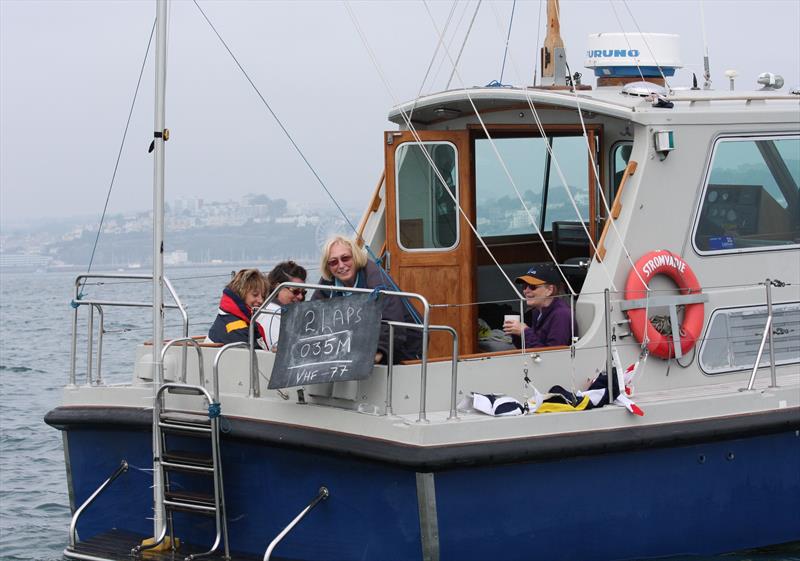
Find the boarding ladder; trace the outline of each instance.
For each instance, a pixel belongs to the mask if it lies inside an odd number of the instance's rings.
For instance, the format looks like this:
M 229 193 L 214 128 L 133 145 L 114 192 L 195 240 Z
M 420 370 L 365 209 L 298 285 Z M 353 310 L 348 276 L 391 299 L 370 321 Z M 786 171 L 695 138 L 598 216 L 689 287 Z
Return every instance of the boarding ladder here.
M 168 544 L 174 551 L 177 547 L 174 533 L 173 512 L 182 512 L 214 517 L 216 533 L 213 543 L 208 551 L 186 556 L 186 561 L 213 554 L 222 546 L 225 559 L 230 559 L 221 462 L 219 430 L 220 422 L 220 405 L 217 401 L 217 379 L 215 374 L 213 395 L 205 387 L 202 364 L 200 359 L 200 385 L 170 382 L 161 385 L 154 399 L 154 469 L 159 470 L 163 484 L 155 504 L 163 504 L 165 524 L 159 537 L 150 544 L 137 546 L 134 553 L 160 546 L 164 549 L 167 532 L 170 538 Z M 181 407 L 167 407 L 167 395 L 172 396 L 168 403 L 177 402 Z M 169 346 L 180 341 L 192 344 L 191 340 L 173 340 Z M 200 409 L 198 401 L 205 405 Z

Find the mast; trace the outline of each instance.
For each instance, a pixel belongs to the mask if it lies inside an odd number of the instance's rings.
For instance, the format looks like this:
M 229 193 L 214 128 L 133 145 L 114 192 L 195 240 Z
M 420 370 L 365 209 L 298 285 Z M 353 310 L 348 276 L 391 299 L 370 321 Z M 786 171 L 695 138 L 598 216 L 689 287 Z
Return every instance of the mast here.
M 541 79 L 540 84 L 545 87 L 552 86 L 566 86 L 566 55 L 563 41 L 560 34 L 560 23 L 559 0 L 547 0 L 547 32 L 541 52 Z
M 156 0 L 157 14 L 156 43 L 155 108 L 154 135 L 153 223 L 153 336 L 152 340 L 153 364 L 152 378 L 153 382 L 153 451 L 159 450 L 156 441 L 158 435 L 155 401 L 159 388 L 163 382 L 163 365 L 161 359 L 164 329 L 163 302 L 163 249 L 164 227 L 164 142 L 168 136 L 165 126 L 166 39 L 167 0 Z M 154 456 L 153 486 L 154 500 L 154 537 L 160 536 L 164 527 L 163 510 L 163 482 L 158 463 L 161 459 Z

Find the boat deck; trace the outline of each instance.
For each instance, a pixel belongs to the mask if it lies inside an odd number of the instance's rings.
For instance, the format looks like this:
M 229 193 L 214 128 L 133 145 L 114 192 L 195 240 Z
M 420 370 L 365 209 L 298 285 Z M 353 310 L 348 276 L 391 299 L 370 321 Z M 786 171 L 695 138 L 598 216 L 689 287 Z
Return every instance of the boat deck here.
M 91 561 L 130 561 L 134 559 L 139 559 L 149 561 L 183 561 L 188 555 L 202 553 L 208 549 L 185 544 L 181 544 L 179 550 L 162 552 L 152 551 L 145 551 L 137 557 L 131 556 L 131 549 L 150 536 L 121 531 L 114 529 L 78 543 L 74 549 L 64 551 L 65 557 L 72 559 L 79 559 Z M 260 561 L 262 557 L 232 553 L 229 561 Z M 224 561 L 225 557 L 221 550 L 211 555 L 200 557 L 203 561 Z M 280 557 L 272 556 L 273 560 L 279 561 Z

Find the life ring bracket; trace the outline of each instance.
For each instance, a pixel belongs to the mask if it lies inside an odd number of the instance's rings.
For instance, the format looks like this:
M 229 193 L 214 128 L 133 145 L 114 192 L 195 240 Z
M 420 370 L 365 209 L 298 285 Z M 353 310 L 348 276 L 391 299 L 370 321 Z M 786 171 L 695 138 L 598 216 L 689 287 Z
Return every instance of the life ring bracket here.
M 699 293 L 684 295 L 669 295 L 655 296 L 648 298 L 629 300 L 620 300 L 619 303 L 621 311 L 626 311 L 632 309 L 647 308 L 651 309 L 661 307 L 672 307 L 696 303 L 704 303 L 709 301 L 708 294 Z

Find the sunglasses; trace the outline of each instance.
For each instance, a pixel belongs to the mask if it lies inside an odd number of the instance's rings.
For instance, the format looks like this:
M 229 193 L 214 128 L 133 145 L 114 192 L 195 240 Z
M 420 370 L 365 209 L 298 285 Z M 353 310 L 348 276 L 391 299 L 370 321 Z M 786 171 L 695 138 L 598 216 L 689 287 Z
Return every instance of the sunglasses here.
M 294 296 L 299 296 L 305 298 L 307 291 L 306 289 L 303 289 L 295 287 L 286 287 L 286 289 L 290 291 Z
M 337 266 L 340 262 L 345 265 L 349 263 L 353 260 L 353 255 L 344 255 L 338 258 L 334 258 L 327 261 L 327 265 L 329 269 Z

